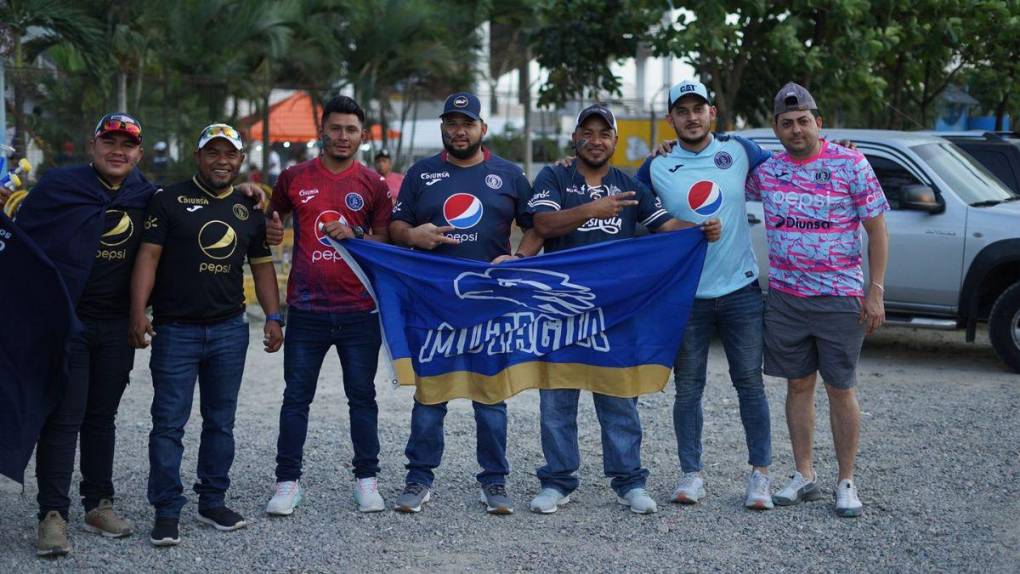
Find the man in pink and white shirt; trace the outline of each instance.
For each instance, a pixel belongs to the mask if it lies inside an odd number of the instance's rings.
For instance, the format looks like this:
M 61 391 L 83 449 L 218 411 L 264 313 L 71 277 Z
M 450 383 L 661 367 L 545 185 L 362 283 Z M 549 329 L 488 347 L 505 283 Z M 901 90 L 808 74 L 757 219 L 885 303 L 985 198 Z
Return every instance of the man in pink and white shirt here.
M 853 480 L 853 467 L 858 448 L 860 415 L 855 391 L 857 363 L 864 337 L 882 325 L 885 316 L 883 298 L 888 240 L 883 213 L 890 208 L 872 169 L 861 153 L 818 138 L 822 122 L 812 95 L 803 87 L 790 82 L 776 95 L 774 106 L 774 131 L 786 150 L 763 163 L 747 178 L 747 198 L 763 201 L 770 262 L 768 301 L 765 314 L 764 374 L 788 378 L 786 413 L 797 470 L 791 482 L 772 498 L 776 505 L 790 505 L 822 497 L 812 463 L 814 390 L 818 372 L 825 381 L 839 471 L 836 492 L 836 513 L 841 516 L 859 516 L 863 511 Z M 862 248 L 861 227 L 869 234 L 869 285 L 865 289 L 861 258 Z

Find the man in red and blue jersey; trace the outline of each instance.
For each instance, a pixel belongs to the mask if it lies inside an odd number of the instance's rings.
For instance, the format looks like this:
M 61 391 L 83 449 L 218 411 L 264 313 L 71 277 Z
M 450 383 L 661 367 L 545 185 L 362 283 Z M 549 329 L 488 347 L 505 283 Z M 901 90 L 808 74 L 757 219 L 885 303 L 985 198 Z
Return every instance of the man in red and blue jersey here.
M 353 450 L 353 471 L 357 482 L 354 497 L 360 511 L 373 512 L 385 509 L 376 478 L 379 468 L 378 413 L 374 382 L 382 336 L 374 303 L 354 273 L 326 241 L 326 235 L 339 238 L 351 236 L 386 242 L 392 204 L 384 179 L 355 159 L 364 136 L 365 111 L 352 99 L 342 95 L 327 102 L 322 112 L 320 130 L 322 156 L 287 168 L 276 182 L 271 201 L 275 225 L 279 226 L 279 214 L 292 214 L 295 236 L 287 296 L 289 325 L 286 334 L 284 352 L 285 390 L 280 415 L 275 492 L 266 509 L 270 515 L 290 515 L 303 497 L 299 482 L 302 472 L 303 448 L 307 433 L 309 407 L 314 397 L 323 359 L 331 347 L 336 347 L 342 367 L 344 389 L 348 399 Z
M 473 93 L 452 94 L 445 102 L 441 127 L 445 152 L 417 162 L 406 173 L 397 202 L 394 206 L 390 234 L 396 244 L 433 251 L 438 254 L 496 263 L 517 257 L 534 255 L 541 247 L 541 241 L 531 228 L 527 205 L 531 189 L 525 174 L 516 165 L 490 153 L 481 143 L 487 128 L 480 115 L 480 102 Z M 411 434 L 405 452 L 408 459 L 405 489 L 395 503 L 394 509 L 401 512 L 419 512 L 423 504 L 429 501 L 435 468 L 439 466 L 443 452 L 443 423 L 447 410 L 446 403 L 427 405 L 414 400 Z M 473 402 L 477 431 L 477 459 L 483 471 L 477 475 L 481 488 L 481 501 L 491 514 L 511 514 L 514 508 L 504 486 L 509 466 L 506 456 L 507 419 L 505 402 L 491 405 Z M 511 225 L 515 220 L 526 232 L 516 253 L 511 251 L 510 241 Z

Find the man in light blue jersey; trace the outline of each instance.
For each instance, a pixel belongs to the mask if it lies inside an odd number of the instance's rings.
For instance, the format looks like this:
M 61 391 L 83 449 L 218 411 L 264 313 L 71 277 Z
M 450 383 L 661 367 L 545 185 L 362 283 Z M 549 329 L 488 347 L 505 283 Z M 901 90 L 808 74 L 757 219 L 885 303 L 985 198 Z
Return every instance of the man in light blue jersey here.
M 768 470 L 771 461 L 770 416 L 762 377 L 763 297 L 757 281 L 758 269 L 749 234 L 745 204 L 745 181 L 750 171 L 770 157 L 769 153 L 745 138 L 711 134 L 710 125 L 717 115 L 703 83 L 686 80 L 670 88 L 667 118 L 679 140 L 669 153 L 650 158 L 641 167 L 636 178 L 652 187 L 672 217 L 696 223 L 717 217 L 727 231 L 718 242 L 709 245 L 699 287 L 674 368 L 677 393 L 674 405 L 674 422 L 682 475 L 671 500 L 692 505 L 705 496 L 701 438 L 703 423 L 702 397 L 706 379 L 708 349 L 713 333 L 719 332 L 729 364 L 730 378 L 737 391 L 752 471 L 747 484 L 745 507 L 762 510 L 773 508 Z

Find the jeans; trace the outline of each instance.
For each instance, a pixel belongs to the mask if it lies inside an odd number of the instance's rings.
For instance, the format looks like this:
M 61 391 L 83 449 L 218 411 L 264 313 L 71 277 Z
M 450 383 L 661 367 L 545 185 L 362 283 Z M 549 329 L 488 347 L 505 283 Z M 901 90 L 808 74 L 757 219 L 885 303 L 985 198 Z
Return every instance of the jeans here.
M 440 465 L 444 449 L 443 422 L 447 412 L 447 404 L 425 405 L 415 399 L 411 419 L 411 432 L 405 451 L 408 460 L 406 482 L 431 486 L 434 479 L 433 470 Z M 478 463 L 482 470 L 476 477 L 483 486 L 494 484 L 505 484 L 505 478 L 510 470 L 506 455 L 507 433 L 507 421 L 506 406 L 503 402 L 492 405 L 472 402 L 476 426 L 476 455 Z
M 702 398 L 706 380 L 707 357 L 712 336 L 718 329 L 729 365 L 730 378 L 738 396 L 740 414 L 748 450 L 748 463 L 753 466 L 768 466 L 771 462 L 770 414 L 762 376 L 763 334 L 763 296 L 757 282 L 723 296 L 709 299 L 695 299 L 674 368 L 676 392 L 673 415 L 680 465 L 684 473 L 702 470 L 702 435 L 703 419 Z
M 198 481 L 193 488 L 199 495 L 199 508 L 204 510 L 223 506 L 235 449 L 233 430 L 238 397 L 249 339 L 248 327 L 240 316 L 214 324 L 200 325 L 173 323 L 158 325 L 153 339 L 150 363 L 154 389 L 151 411 L 153 427 L 149 437 L 149 462 L 148 501 L 156 508 L 156 518 L 177 518 L 186 501 L 183 492 L 180 470 L 184 450 L 182 440 L 192 407 L 196 376 L 200 390 L 202 426 L 197 468 Z
M 577 424 L 577 410 L 580 391 L 573 389 L 544 390 L 540 391 L 541 442 L 546 464 L 536 470 L 543 488 L 553 488 L 565 495 L 575 491 L 579 484 L 577 473 L 580 463 Z M 642 433 L 636 398 L 622 398 L 593 393 L 592 395 L 601 430 L 604 473 L 611 478 L 611 487 L 621 497 L 633 488 L 644 488 L 648 473 L 647 469 L 641 468 L 640 457 Z
M 114 499 L 112 477 L 115 440 L 115 417 L 133 365 L 134 351 L 127 342 L 128 319 L 82 319 L 84 330 L 71 337 L 67 346 L 68 376 L 67 387 L 57 407 L 47 420 L 40 434 L 36 455 L 39 514 L 41 519 L 48 511 L 57 510 L 66 520 L 70 505 L 69 492 L 73 470 L 76 444 L 80 440 L 80 466 L 82 477 L 80 493 L 86 511 L 94 509 L 102 498 Z
M 356 478 L 374 477 L 379 471 L 378 408 L 375 398 L 375 380 L 381 343 L 381 335 L 378 314 L 367 312 L 338 314 L 302 311 L 291 308 L 284 349 L 284 377 L 286 383 L 280 415 L 280 428 L 277 445 L 276 472 L 277 481 L 297 481 L 302 473 L 303 448 L 307 434 L 309 408 L 314 398 L 323 358 L 334 344 L 340 359 L 344 388 L 348 403 L 350 423 L 350 435 L 354 452 L 353 465 Z

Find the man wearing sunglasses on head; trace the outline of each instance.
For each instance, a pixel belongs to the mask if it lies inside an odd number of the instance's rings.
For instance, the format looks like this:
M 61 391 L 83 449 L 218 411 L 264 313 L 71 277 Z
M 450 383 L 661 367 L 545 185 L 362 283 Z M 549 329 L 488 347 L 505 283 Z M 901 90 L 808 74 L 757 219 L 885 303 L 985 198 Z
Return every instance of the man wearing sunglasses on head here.
M 243 264 L 249 260 L 257 297 L 266 317 L 264 345 L 267 352 L 277 352 L 283 341 L 276 275 L 266 237 L 266 224 L 256 202 L 235 192 L 233 185 L 244 159 L 242 140 L 234 128 L 224 124 L 213 124 L 203 130 L 194 153 L 198 173 L 190 180 L 171 186 L 154 196 L 147 209 L 142 242 L 135 263 L 131 284 L 131 344 L 138 349 L 153 345 L 150 361 L 154 392 L 151 410 L 153 423 L 149 439 L 149 464 L 148 499 L 157 512 L 150 540 L 156 547 L 179 544 L 179 515 L 186 502 L 180 476 L 184 428 L 189 418 L 197 378 L 201 393 L 202 430 L 195 490 L 199 496 L 198 520 L 224 532 L 245 527 L 244 518 L 224 505 L 234 453 L 233 426 L 250 333 L 244 318 Z M 151 300 L 153 317 L 151 324 L 144 310 Z

